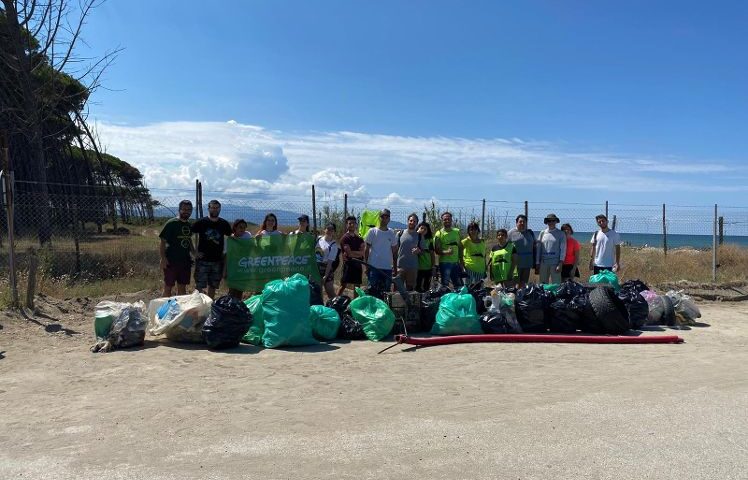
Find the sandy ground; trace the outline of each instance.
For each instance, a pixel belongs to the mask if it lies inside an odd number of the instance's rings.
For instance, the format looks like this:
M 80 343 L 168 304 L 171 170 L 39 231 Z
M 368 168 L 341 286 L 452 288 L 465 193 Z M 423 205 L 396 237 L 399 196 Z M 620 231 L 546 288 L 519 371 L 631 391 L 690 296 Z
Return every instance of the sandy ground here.
M 83 299 L 61 306 L 48 299 L 36 324 L 13 314 L 0 316 L 0 478 L 65 479 L 361 478 L 664 479 L 747 479 L 748 470 L 748 303 L 702 304 L 703 321 L 710 325 L 685 331 L 661 331 L 646 334 L 680 334 L 687 343 L 676 345 L 474 344 L 411 349 L 399 346 L 377 356 L 384 343 L 356 342 L 286 350 L 263 350 L 248 346 L 221 353 L 149 340 L 143 349 L 101 354 L 90 354 L 92 302 Z

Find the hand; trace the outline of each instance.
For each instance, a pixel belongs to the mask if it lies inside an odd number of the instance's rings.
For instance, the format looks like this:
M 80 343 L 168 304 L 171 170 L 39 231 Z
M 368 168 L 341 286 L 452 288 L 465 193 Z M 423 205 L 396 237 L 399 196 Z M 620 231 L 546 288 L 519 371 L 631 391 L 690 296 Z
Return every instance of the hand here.
M 615 273 L 620 272 L 621 268 L 618 263 L 615 263 L 612 268 L 612 271 Z
M 451 247 L 445 250 L 443 250 L 443 255 L 451 255 L 452 253 L 452 249 Z
M 561 272 L 562 270 L 562 264 L 558 264 L 555 269 L 556 272 Z
M 416 254 L 417 254 L 421 253 L 421 249 L 417 247 L 415 247 L 411 249 L 411 253 Z

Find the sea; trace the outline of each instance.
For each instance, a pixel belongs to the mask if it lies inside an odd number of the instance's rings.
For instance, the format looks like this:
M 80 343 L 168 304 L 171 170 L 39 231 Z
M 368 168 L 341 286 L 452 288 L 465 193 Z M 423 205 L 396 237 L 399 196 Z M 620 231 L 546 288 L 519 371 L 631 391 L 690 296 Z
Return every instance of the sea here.
M 668 249 L 682 247 L 688 247 L 698 249 L 711 249 L 713 244 L 713 235 L 667 234 L 667 243 Z M 647 246 L 661 248 L 663 245 L 663 234 L 633 233 L 618 232 L 626 245 L 641 247 Z M 723 244 L 733 244 L 744 248 L 748 248 L 748 236 L 723 236 Z M 575 232 L 574 237 L 581 242 L 588 242 L 592 236 L 592 232 Z

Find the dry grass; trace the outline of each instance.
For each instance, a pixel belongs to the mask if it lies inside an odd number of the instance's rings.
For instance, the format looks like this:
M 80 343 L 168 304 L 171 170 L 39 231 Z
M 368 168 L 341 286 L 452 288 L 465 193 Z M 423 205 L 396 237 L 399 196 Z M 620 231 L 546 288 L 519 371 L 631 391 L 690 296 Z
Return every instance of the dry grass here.
M 58 241 L 53 248 L 38 250 L 39 268 L 37 291 L 58 298 L 97 297 L 106 295 L 147 290 L 160 289 L 161 277 L 158 267 L 158 237 L 159 225 L 144 227 L 131 227 L 131 235 L 120 236 L 108 234 L 92 235 L 80 244 L 81 275 L 70 275 L 75 269 L 75 257 L 72 241 Z M 621 273 L 622 280 L 638 278 L 651 285 L 680 280 L 686 280 L 702 283 L 712 283 L 712 250 L 677 249 L 671 250 L 666 257 L 661 249 L 651 248 L 623 247 L 622 256 L 623 269 Z M 748 249 L 726 244 L 718 249 L 718 282 L 748 282 Z M 20 239 L 18 244 L 19 288 L 22 299 L 25 294 L 29 253 L 28 248 L 34 245 L 33 239 Z M 585 280 L 588 274 L 589 245 L 582 245 L 580 272 Z M 8 304 L 10 297 L 8 279 L 5 275 L 0 281 L 0 304 Z M 0 253 L 7 263 L 7 245 Z M 340 268 L 336 274 L 339 280 Z

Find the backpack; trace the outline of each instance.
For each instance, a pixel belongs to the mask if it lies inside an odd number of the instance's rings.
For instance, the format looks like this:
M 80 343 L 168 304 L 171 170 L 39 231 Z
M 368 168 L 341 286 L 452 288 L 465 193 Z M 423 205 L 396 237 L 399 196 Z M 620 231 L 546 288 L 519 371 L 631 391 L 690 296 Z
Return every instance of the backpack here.
M 341 251 L 341 249 L 338 245 L 336 256 L 331 265 L 332 271 L 336 270 L 340 263 Z M 328 251 L 333 247 L 331 246 L 337 246 L 337 242 L 334 240 L 329 244 Z M 323 236 L 319 236 L 317 240 L 317 243 L 319 243 L 319 240 L 323 238 Z

